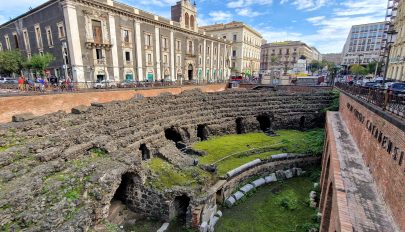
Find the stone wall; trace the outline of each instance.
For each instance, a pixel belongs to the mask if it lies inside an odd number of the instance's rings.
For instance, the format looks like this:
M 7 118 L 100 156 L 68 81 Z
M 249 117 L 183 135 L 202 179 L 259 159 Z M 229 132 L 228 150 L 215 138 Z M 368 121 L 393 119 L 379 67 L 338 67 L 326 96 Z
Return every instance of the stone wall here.
M 226 84 L 212 84 L 214 85 L 196 86 L 187 86 L 167 88 L 162 88 L 139 90 L 94 91 L 90 92 L 53 94 L 45 95 L 1 97 L 0 100 L 0 123 L 10 122 L 13 115 L 21 114 L 30 112 L 38 116 L 56 112 L 60 110 L 67 112 L 72 108 L 79 105 L 89 105 L 94 102 L 104 103 L 108 102 L 128 100 L 132 98 L 137 94 L 140 94 L 146 97 L 153 97 L 163 93 L 179 94 L 184 91 L 197 88 L 204 92 L 213 92 L 224 91 L 226 88 Z
M 77 228 L 87 229 L 107 216 L 110 203 L 122 181 L 122 176 L 126 173 L 137 173 L 143 184 L 150 172 L 145 166 L 150 158 L 161 156 L 178 167 L 193 165 L 191 157 L 181 152 L 170 152 L 175 150 L 174 143 L 166 138 L 165 130 L 169 128 L 181 128 L 182 137 L 190 138 L 189 141 L 196 140 L 198 125 L 207 125 L 208 136 L 235 132 L 237 118 L 253 120 L 257 115 L 267 114 L 274 129 L 311 127 L 318 124 L 323 115 L 319 112 L 330 104 L 333 97 L 331 93 L 325 92 L 309 94 L 260 91 L 228 91 L 212 93 L 203 93 L 197 90 L 184 92 L 178 95 L 162 94 L 153 98 L 134 97 L 126 101 L 117 101 L 84 107 L 75 114 L 59 112 L 17 123 L 2 124 L 0 128 L 0 224 L 18 228 L 33 228 L 44 231 L 55 230 L 62 231 Z M 193 198 L 196 194 L 186 189 L 179 189 L 171 193 L 163 193 L 167 200 L 171 201 L 177 196 L 185 195 L 191 198 L 191 205 L 197 204 Z M 172 203 L 159 202 L 151 206 L 156 209 L 161 206 L 170 213 L 173 207 Z M 138 196 L 144 194 L 156 198 L 160 196 L 138 187 Z M 260 125 L 250 122 L 248 130 L 260 130 Z M 97 154 L 91 154 L 92 149 L 97 149 Z M 307 119 L 302 126 L 302 116 Z M 149 204 L 137 205 L 146 208 Z M 143 154 L 142 149 L 147 150 L 147 154 Z
M 405 202 L 405 141 L 405 122 L 401 119 L 380 110 L 347 94 L 343 93 L 340 96 L 340 111 L 343 119 L 346 123 L 363 156 L 365 162 L 373 176 L 382 195 L 386 203 L 392 211 L 393 215 L 401 230 L 405 230 L 405 207 L 399 202 Z

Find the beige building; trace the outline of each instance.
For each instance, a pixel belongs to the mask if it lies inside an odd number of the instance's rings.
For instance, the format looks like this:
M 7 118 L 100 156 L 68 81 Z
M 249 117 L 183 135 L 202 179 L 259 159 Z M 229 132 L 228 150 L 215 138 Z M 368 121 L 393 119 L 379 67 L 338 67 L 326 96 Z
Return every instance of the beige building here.
M 397 4 L 397 12 L 396 17 L 394 23 L 394 29 L 397 33 L 395 42 L 392 46 L 390 53 L 389 62 L 388 67 L 387 78 L 399 81 L 405 81 L 405 75 L 404 77 L 405 69 L 405 5 L 403 1 L 393 1 L 392 0 L 393 4 Z
M 241 22 L 236 22 L 234 21 L 226 24 L 218 24 L 201 27 L 200 26 L 200 30 L 204 31 L 208 34 L 211 34 L 218 37 L 232 41 L 232 68 L 233 66 L 232 73 L 234 75 L 257 76 L 259 72 L 260 68 L 260 57 L 261 47 L 263 39 L 261 34 L 249 26 Z
M 340 53 L 327 53 L 329 54 L 324 54 L 322 55 L 322 59 L 327 61 L 330 62 L 331 62 L 337 65 L 340 65 L 342 61 L 342 54 Z
M 261 52 L 261 72 L 266 72 L 273 69 L 285 69 L 289 70 L 293 69 L 295 64 L 297 63 L 299 59 L 305 59 L 307 64 L 308 64 L 314 60 L 322 61 L 322 56 L 316 48 L 308 46 L 306 43 L 299 41 L 286 41 L 282 42 L 277 42 L 269 43 L 262 45 Z

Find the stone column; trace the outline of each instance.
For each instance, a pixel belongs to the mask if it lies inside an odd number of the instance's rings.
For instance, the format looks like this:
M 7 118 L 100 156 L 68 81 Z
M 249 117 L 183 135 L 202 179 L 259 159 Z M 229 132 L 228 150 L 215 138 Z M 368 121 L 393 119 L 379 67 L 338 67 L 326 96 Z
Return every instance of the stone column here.
M 141 39 L 140 22 L 136 20 L 135 23 L 135 43 L 137 59 L 137 65 L 138 79 L 139 81 L 143 81 L 144 79 L 143 72 L 142 51 L 144 50 L 142 47 Z
M 157 27 L 155 27 L 155 38 L 156 44 L 155 42 L 156 50 L 156 79 L 154 79 L 158 81 L 162 79 L 161 74 L 161 60 L 160 43 L 160 29 Z
M 202 70 L 203 75 L 202 76 L 203 80 L 207 80 L 209 78 L 206 75 L 206 48 L 207 42 L 206 44 L 206 39 L 204 39 L 203 44 L 203 53 L 202 58 L 203 56 L 202 60 L 203 58 L 203 72 Z
M 72 69 L 73 79 L 74 81 L 83 82 L 85 81 L 81 45 L 82 45 L 79 32 L 78 25 L 76 9 L 74 3 L 68 0 L 63 4 L 63 12 L 65 20 L 66 25 L 65 29 L 67 38 L 70 58 Z
M 210 75 L 212 78 L 213 74 L 213 59 L 214 55 L 213 57 L 214 51 L 214 41 L 211 41 L 210 57 L 210 65 L 209 63 L 210 67 Z
M 171 72 L 171 81 L 175 80 L 176 75 L 175 70 L 175 54 L 174 50 L 175 48 L 174 33 L 171 29 L 170 34 L 170 56 Z
M 112 50 L 111 48 L 112 56 L 113 74 L 114 75 L 113 79 L 114 81 L 118 81 L 120 80 L 119 65 L 118 58 L 119 60 L 118 51 L 117 35 L 116 30 L 115 19 L 113 14 L 109 13 L 109 21 L 110 37 L 110 41 L 112 44 Z M 108 77 L 107 75 L 107 79 L 112 79 Z

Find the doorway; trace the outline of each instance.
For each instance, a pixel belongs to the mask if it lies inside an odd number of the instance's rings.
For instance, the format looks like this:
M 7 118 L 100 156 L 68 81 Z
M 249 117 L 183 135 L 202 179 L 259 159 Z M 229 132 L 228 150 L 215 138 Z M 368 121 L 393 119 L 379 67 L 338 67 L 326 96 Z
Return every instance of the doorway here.
M 103 75 L 97 75 L 97 82 L 100 82 L 104 80 L 105 76 Z
M 193 80 L 193 68 L 192 64 L 189 64 L 188 69 L 188 78 L 189 80 Z

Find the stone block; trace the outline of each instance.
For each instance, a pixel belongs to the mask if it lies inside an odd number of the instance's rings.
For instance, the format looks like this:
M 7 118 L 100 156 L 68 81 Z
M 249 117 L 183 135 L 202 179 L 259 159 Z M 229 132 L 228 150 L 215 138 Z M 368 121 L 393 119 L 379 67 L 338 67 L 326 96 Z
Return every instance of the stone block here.
M 230 196 L 230 197 L 226 199 L 225 204 L 229 207 L 230 207 L 234 204 L 235 204 L 236 201 L 234 197 L 232 196 Z
M 199 228 L 199 232 L 208 232 L 208 223 L 205 221 L 203 221 Z
M 246 194 L 247 193 L 253 189 L 254 189 L 254 186 L 250 184 L 247 184 L 241 188 L 240 191 L 241 191 Z
M 284 171 L 285 175 L 286 178 L 289 179 L 293 177 L 293 172 L 289 169 Z
M 90 106 L 96 107 L 100 107 L 101 108 L 105 106 L 101 103 L 94 102 L 90 104 L 92 105 Z
M 12 122 L 20 122 L 27 121 L 31 120 L 35 118 L 35 115 L 31 113 L 22 113 L 24 114 L 13 115 L 12 118 Z
M 293 171 L 293 175 L 296 176 L 300 176 L 304 173 L 303 172 L 301 168 L 293 168 L 292 171 Z
M 283 159 L 288 158 L 288 154 L 286 153 L 281 154 L 271 155 L 271 158 L 276 160 L 279 159 Z
M 215 216 L 220 217 L 224 216 L 223 215 L 222 211 L 218 210 L 215 215 Z
M 276 175 L 277 174 L 273 173 L 272 174 L 266 177 L 265 178 L 266 184 L 273 182 L 276 182 L 277 180 Z
M 214 218 L 213 216 L 209 222 L 209 232 L 214 232 L 215 230 L 215 226 L 218 221 L 219 221 L 219 217 L 214 216 Z
M 71 113 L 74 114 L 82 114 L 86 112 L 87 112 L 89 107 L 88 106 L 80 105 L 78 106 L 77 106 L 71 109 Z
M 259 178 L 261 179 L 258 179 L 252 182 L 251 184 L 255 187 L 257 188 L 258 187 L 266 183 L 265 179 L 263 178 Z
M 230 177 L 232 177 L 258 164 L 262 162 L 261 161 L 260 159 L 255 159 L 257 160 L 254 160 L 250 162 L 240 166 L 239 167 L 232 170 L 228 172 L 227 171 L 227 176 Z
M 170 223 L 165 223 L 156 231 L 159 232 L 164 232 L 168 230 L 169 224 Z
M 214 216 L 217 211 L 217 206 L 216 204 L 211 207 L 208 207 L 204 208 L 204 209 L 201 216 L 201 220 L 204 221 L 209 221 L 212 216 Z
M 286 179 L 285 174 L 283 170 L 277 170 L 275 173 L 278 180 L 281 180 Z
M 244 195 L 241 191 L 238 191 L 236 192 L 232 195 L 235 199 L 237 201 L 241 199 Z

